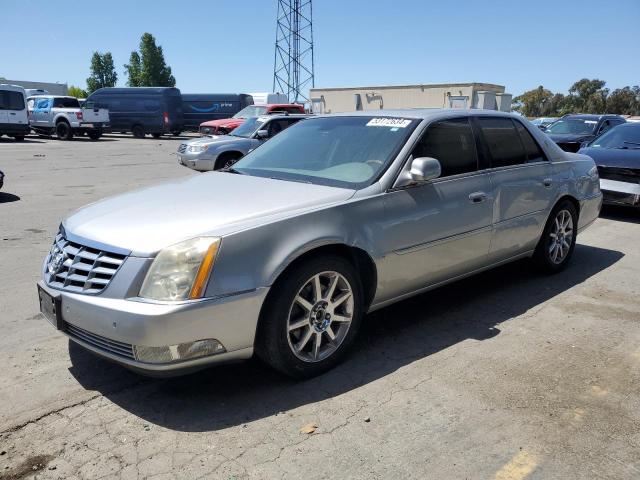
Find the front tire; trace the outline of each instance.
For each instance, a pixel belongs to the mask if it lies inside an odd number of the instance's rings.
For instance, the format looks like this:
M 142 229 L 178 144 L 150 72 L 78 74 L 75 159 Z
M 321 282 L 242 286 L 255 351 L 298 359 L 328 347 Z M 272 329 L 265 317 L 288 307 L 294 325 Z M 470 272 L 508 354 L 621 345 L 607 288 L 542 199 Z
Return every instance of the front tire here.
M 89 138 L 94 141 L 99 139 L 102 135 L 102 131 L 98 130 L 91 130 L 93 131 L 89 131 L 88 134 Z
M 541 237 L 534 253 L 534 260 L 537 266 L 543 271 L 547 273 L 556 273 L 567 267 L 574 250 L 576 241 L 577 231 L 578 213 L 573 203 L 568 200 L 562 200 L 552 211 L 548 219 Z
M 14 139 L 17 141 L 24 141 L 25 137 L 23 136 L 14 136 Z
M 256 341 L 256 350 L 259 357 L 275 369 L 296 379 L 309 378 L 326 372 L 339 363 L 351 346 L 358 332 L 364 312 L 362 287 L 353 265 L 342 257 L 332 255 L 314 258 L 295 266 L 276 282 L 263 308 Z
M 60 121 L 56 126 L 56 135 L 58 139 L 63 140 L 73 140 L 73 132 L 70 125 L 65 121 Z
M 230 153 L 226 154 L 222 153 L 216 161 L 214 166 L 214 170 L 219 170 L 224 168 L 228 168 L 235 164 L 243 155 L 239 153 Z

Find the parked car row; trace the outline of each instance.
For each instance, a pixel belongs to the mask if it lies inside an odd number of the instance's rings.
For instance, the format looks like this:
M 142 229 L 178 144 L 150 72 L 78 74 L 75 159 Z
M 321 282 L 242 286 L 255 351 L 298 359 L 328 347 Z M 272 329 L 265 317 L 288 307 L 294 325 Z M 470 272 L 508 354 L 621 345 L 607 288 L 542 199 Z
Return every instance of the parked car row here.
M 293 123 L 228 168 L 149 187 L 93 203 L 65 218 L 45 259 L 37 289 L 41 311 L 54 327 L 89 351 L 143 373 L 175 375 L 214 364 L 250 358 L 254 354 L 279 371 L 299 379 L 324 373 L 341 361 L 353 345 L 365 314 L 406 298 L 490 268 L 527 257 L 548 273 L 560 272 L 572 258 L 577 235 L 597 219 L 602 201 L 596 166 L 588 155 L 564 152 L 544 133 L 515 115 L 495 111 L 418 109 L 294 117 L 285 115 L 252 117 L 228 137 L 202 139 L 210 145 L 238 142 L 247 146 L 284 120 Z
M 596 163 L 600 178 L 600 185 L 605 203 L 639 207 L 640 203 L 640 123 L 627 121 L 619 115 L 570 114 L 557 119 L 542 130 L 562 149 L 569 152 L 577 152 L 592 157 Z M 535 119 L 532 124 L 543 124 L 545 119 Z
M 248 94 L 182 94 L 179 89 L 167 87 L 103 88 L 94 92 L 86 99 L 80 100 L 73 97 L 52 95 L 44 90 L 31 89 L 27 91 L 18 86 L 1 85 L 0 90 L 0 134 L 12 135 L 19 140 L 31 130 L 41 135 L 55 135 L 61 139 L 70 140 L 73 136 L 86 134 L 92 139 L 98 139 L 105 132 L 132 133 L 137 139 L 151 134 L 155 139 L 165 134 L 179 135 L 184 130 L 198 131 L 202 123 L 213 122 L 209 127 L 203 127 L 203 133 L 229 133 L 247 118 L 269 113 L 305 113 L 302 105 L 284 103 L 259 105 L 254 105 L 253 97 Z M 282 94 L 255 94 L 266 100 L 282 100 Z

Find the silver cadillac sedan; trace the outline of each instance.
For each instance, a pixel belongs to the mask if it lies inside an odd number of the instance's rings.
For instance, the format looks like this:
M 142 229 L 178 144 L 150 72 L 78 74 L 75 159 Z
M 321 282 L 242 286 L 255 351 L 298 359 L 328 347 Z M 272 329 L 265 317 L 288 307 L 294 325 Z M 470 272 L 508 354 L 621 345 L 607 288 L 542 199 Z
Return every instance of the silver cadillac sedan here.
M 495 266 L 526 257 L 551 274 L 562 270 L 571 258 L 578 233 L 597 219 L 602 201 L 597 170 L 591 157 L 564 152 L 539 130 L 515 115 L 479 110 L 400 110 L 350 113 L 309 118 L 289 128 L 226 169 L 134 191 L 87 206 L 64 219 L 44 263 L 38 288 L 41 311 L 54 326 L 89 351 L 147 374 L 179 374 L 216 363 L 249 358 L 255 354 L 279 371 L 300 379 L 330 370 L 350 349 L 367 312 Z

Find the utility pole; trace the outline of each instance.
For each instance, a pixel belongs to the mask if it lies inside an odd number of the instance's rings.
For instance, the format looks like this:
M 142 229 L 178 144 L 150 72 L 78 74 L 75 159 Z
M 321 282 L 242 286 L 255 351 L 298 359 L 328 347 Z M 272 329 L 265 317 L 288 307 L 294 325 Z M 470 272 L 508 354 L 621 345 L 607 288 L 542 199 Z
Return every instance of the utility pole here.
M 312 18 L 312 0 L 277 0 L 278 4 L 277 14 L 273 85 L 273 92 L 287 94 L 289 101 L 302 103 L 309 102 L 308 89 L 315 86 L 314 77 L 313 27 Z

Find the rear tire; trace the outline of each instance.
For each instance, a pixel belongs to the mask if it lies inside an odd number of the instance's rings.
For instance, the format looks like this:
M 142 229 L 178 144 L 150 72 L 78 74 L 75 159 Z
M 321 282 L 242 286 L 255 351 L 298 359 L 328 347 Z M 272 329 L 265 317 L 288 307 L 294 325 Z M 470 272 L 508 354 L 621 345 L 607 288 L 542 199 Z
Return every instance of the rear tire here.
M 177 131 L 173 131 L 170 133 L 174 136 L 179 136 L 182 132 L 179 130 L 175 130 Z
M 350 348 L 358 332 L 364 313 L 362 286 L 353 265 L 341 256 L 329 255 L 314 258 L 294 266 L 275 283 L 262 309 L 256 340 L 256 352 L 261 359 L 275 369 L 291 377 L 298 379 L 309 378 L 324 373 L 338 364 Z
M 60 121 L 56 126 L 56 130 L 55 128 L 57 138 L 61 140 L 73 140 L 73 132 L 70 125 L 65 121 Z
M 14 136 L 14 139 L 17 141 L 24 141 L 25 137 L 23 136 Z
M 539 269 L 546 273 L 556 273 L 566 268 L 572 256 L 575 246 L 577 234 L 577 230 L 578 214 L 574 205 L 570 200 L 563 200 L 554 207 L 547 221 L 541 237 L 536 248 L 533 258 L 534 262 Z
M 141 139 L 145 137 L 145 133 L 144 128 L 140 125 L 136 125 L 132 127 L 132 133 L 135 138 L 137 138 Z

